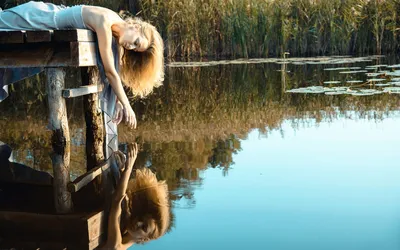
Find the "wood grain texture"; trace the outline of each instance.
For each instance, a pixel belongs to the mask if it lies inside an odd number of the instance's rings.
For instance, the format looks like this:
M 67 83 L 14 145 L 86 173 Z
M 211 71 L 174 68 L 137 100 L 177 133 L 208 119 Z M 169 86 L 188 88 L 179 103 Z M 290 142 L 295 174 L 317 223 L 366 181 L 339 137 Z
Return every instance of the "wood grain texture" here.
M 61 68 L 47 68 L 46 73 L 47 80 L 46 89 L 48 95 L 49 117 L 49 127 L 52 131 L 52 144 L 53 152 L 51 155 L 54 179 L 53 180 L 53 185 L 55 205 L 57 213 L 63 214 L 72 212 L 73 206 L 71 194 L 67 189 L 67 185 L 70 180 L 69 170 L 70 158 L 70 137 L 65 99 L 62 96 L 62 91 L 65 86 L 65 70 Z
M 0 44 L 7 44 L 24 43 L 25 41 L 25 35 L 26 35 L 25 31 L 1 31 L 0 34 Z
M 0 68 L 29 67 L 68 67 L 97 66 L 96 49 L 97 44 L 94 42 L 72 42 L 56 43 L 53 42 L 49 43 L 33 43 L 0 45 Z
M 102 173 L 106 171 L 110 168 L 110 161 L 105 161 L 107 162 L 103 162 L 100 166 L 93 168 L 84 174 L 80 176 L 73 181 L 68 184 L 68 191 L 72 193 L 77 192 L 92 181 L 98 176 Z
M 75 42 L 79 41 L 86 42 L 95 42 L 97 39 L 95 32 L 87 29 L 70 29 L 68 30 L 49 30 L 27 31 L 0 31 L 0 44 L 28 43 L 41 42 L 48 42 L 52 41 L 57 42 Z
M 76 250 L 85 249 L 91 250 L 94 249 L 104 242 L 104 233 L 106 230 L 106 214 L 103 210 L 90 213 L 80 214 L 63 215 L 41 214 L 24 212 L 4 211 L 0 211 L 0 249 L 20 248 L 33 249 L 78 249 Z
M 54 41 L 59 42 L 69 41 L 70 42 L 76 41 L 89 42 L 96 41 L 96 35 L 93 31 L 85 29 L 76 29 L 74 30 L 58 30 L 54 31 Z
M 82 86 L 78 88 L 71 89 L 67 89 L 63 90 L 63 97 L 66 98 L 72 98 L 85 95 L 98 93 L 102 91 L 103 87 L 103 85 L 99 85 L 101 84 L 98 85 Z
M 47 42 L 51 42 L 52 41 L 53 31 L 49 30 L 45 30 L 47 31 L 26 31 L 26 42 L 29 43 Z

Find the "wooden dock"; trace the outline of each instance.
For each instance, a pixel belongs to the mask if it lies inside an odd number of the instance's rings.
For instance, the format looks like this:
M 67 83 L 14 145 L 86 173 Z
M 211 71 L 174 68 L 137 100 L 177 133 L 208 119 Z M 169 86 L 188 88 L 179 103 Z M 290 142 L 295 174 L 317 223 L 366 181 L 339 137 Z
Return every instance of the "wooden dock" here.
M 92 213 L 74 214 L 74 205 L 70 193 L 77 192 L 104 172 L 110 165 L 105 159 L 105 152 L 107 140 L 105 130 L 105 120 L 103 112 L 99 109 L 99 98 L 98 93 L 102 91 L 102 87 L 97 66 L 97 46 L 95 34 L 89 30 L 78 30 L 34 31 L 0 31 L 0 68 L 44 67 L 46 75 L 46 86 L 49 108 L 49 127 L 52 131 L 51 141 L 53 152 L 51 156 L 53 171 L 53 190 L 55 214 L 42 214 L 30 212 L 0 211 L 0 249 L 6 248 L 59 249 L 93 249 L 100 245 L 104 235 L 106 220 L 104 211 L 93 211 Z M 70 161 L 70 137 L 68 123 L 68 115 L 64 99 L 77 97 L 83 95 L 86 126 L 86 135 L 87 173 L 71 182 L 69 173 Z M 71 89 L 65 89 L 65 70 L 69 67 L 80 67 L 82 86 Z

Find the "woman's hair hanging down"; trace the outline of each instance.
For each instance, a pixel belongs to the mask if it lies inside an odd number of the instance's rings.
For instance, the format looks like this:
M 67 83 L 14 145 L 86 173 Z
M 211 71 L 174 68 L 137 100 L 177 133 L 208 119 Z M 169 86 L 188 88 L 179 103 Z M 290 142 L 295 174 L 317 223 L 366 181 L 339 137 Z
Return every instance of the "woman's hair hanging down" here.
M 120 73 L 123 84 L 129 87 L 135 96 L 145 97 L 155 88 L 161 86 L 164 79 L 164 48 L 163 41 L 158 31 L 154 26 L 135 17 L 130 16 L 125 12 L 120 12 L 121 17 L 129 24 L 139 24 L 144 35 L 149 40 L 149 48 L 143 52 L 136 52 L 132 50 L 128 50 L 124 49 L 121 58 Z
M 129 181 L 127 193 L 128 203 L 128 213 L 130 218 L 128 220 L 127 227 L 132 228 L 134 231 L 138 220 L 145 223 L 149 220 L 154 220 L 156 224 L 156 228 L 143 242 L 158 238 L 164 235 L 170 229 L 171 223 L 170 205 L 169 202 L 168 187 L 165 181 L 158 181 L 155 174 L 150 170 L 146 168 L 136 170 L 136 177 Z

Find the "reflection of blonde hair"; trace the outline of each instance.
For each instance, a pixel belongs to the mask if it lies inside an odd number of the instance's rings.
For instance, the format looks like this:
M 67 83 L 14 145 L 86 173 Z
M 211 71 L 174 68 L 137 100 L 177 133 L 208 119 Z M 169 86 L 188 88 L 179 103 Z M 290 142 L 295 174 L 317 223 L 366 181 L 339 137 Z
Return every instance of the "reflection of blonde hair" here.
M 164 48 L 163 41 L 159 33 L 154 26 L 137 18 L 123 16 L 124 20 L 129 24 L 140 24 L 142 34 L 149 40 L 149 48 L 143 52 L 136 52 L 132 50 L 126 50 L 126 48 L 121 56 L 121 68 L 120 72 L 121 78 L 125 85 L 131 89 L 134 95 L 143 97 L 152 92 L 153 88 L 160 86 L 164 78 L 164 57 L 163 53 Z M 124 13 L 120 13 L 120 15 L 124 15 Z
M 168 188 L 165 181 L 158 181 L 154 173 L 152 173 L 149 169 L 145 168 L 144 169 L 136 170 L 136 177 L 129 182 L 128 187 L 127 194 L 129 202 L 128 203 L 128 208 L 130 215 L 129 222 L 127 226 L 134 229 L 137 221 L 145 222 L 151 220 L 155 220 L 156 227 L 154 231 L 149 234 L 148 239 L 143 239 L 146 241 L 159 238 L 168 231 L 170 224 L 170 210 L 168 192 Z

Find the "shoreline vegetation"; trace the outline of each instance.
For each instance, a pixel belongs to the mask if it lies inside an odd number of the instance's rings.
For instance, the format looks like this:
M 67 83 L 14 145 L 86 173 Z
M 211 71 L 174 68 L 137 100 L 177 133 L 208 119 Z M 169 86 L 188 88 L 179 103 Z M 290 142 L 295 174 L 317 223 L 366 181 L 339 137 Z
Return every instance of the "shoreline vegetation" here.
M 74 0 L 49 0 L 49 2 L 68 5 L 85 4 L 102 6 L 115 10 L 127 9 L 137 16 L 149 21 L 158 28 L 165 42 L 166 48 L 166 54 L 169 59 L 180 58 L 186 59 L 204 57 L 227 58 L 283 57 L 287 52 L 292 56 L 353 55 L 387 54 L 399 52 L 400 2 L 393 0 L 277 0 L 145 0 L 135 0 L 101 1 L 87 0 L 80 1 Z M 28 0 L 0 0 L 0 7 L 7 8 L 26 2 Z

